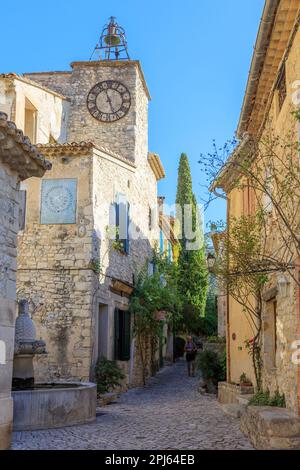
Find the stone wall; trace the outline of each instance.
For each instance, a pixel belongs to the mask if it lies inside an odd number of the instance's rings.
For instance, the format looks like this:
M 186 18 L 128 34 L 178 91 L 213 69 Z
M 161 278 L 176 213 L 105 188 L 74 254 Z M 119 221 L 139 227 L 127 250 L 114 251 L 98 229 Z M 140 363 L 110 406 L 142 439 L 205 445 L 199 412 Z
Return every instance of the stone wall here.
M 16 288 L 15 284 L 16 272 L 16 251 L 17 233 L 19 225 L 18 182 L 18 178 L 16 174 L 11 172 L 8 167 L 0 162 L 0 449 L 4 449 L 8 447 L 10 443 L 12 424 L 13 405 L 11 395 L 12 372 L 14 348 L 14 330 L 16 311 Z
M 113 359 L 114 343 L 114 312 L 115 306 L 125 311 L 128 307 L 128 299 L 110 291 L 111 278 L 116 278 L 128 283 L 133 284 L 133 275 L 137 273 L 152 256 L 153 243 L 158 239 L 158 220 L 154 220 L 153 228 L 149 231 L 148 216 L 150 207 L 155 207 L 157 198 L 157 187 L 154 175 L 146 159 L 135 168 L 116 159 L 109 160 L 103 152 L 94 151 L 93 180 L 93 198 L 94 224 L 93 255 L 100 263 L 102 273 L 94 286 L 95 298 L 93 318 L 93 330 L 95 334 L 94 340 L 95 344 L 94 350 L 93 363 L 96 361 L 98 349 L 98 319 L 99 305 L 106 305 L 108 318 L 108 349 L 107 354 L 109 358 Z M 117 192 L 125 194 L 130 206 L 129 253 L 125 254 L 112 248 L 112 243 L 107 233 L 107 228 L 111 222 L 109 212 L 116 199 Z M 127 365 L 121 364 L 123 370 L 127 376 L 127 381 L 130 385 L 141 384 L 141 372 L 137 357 L 136 347 L 132 345 L 131 358 Z
M 269 282 L 264 291 L 265 299 L 270 297 L 270 292 L 277 291 L 273 299 L 276 303 L 276 355 L 274 365 L 270 364 L 270 340 L 271 314 L 267 306 L 267 302 L 264 303 L 263 332 L 264 363 L 263 374 L 264 387 L 269 389 L 273 393 L 278 389 L 280 393 L 285 395 L 287 408 L 299 414 L 300 398 L 299 386 L 300 380 L 298 366 L 292 362 L 292 355 L 294 351 L 292 347 L 293 342 L 299 339 L 299 305 L 297 301 L 299 297 L 299 290 L 291 276 L 285 273 L 288 283 L 286 292 L 278 289 L 278 282 L 283 273 L 271 275 Z M 283 143 L 283 152 L 287 152 L 284 148 L 290 141 L 297 142 L 299 128 L 291 112 L 295 109 L 293 98 L 296 89 L 294 85 L 300 76 L 300 29 L 296 34 L 285 63 L 286 81 L 286 87 L 287 95 L 280 110 L 278 103 L 278 92 L 273 93 L 268 119 L 265 125 L 262 139 L 269 135 L 270 128 L 275 135 L 280 135 Z M 268 248 L 277 253 L 281 243 L 276 234 L 279 230 L 274 211 L 270 218 L 268 242 Z M 284 214 L 288 213 L 288 209 L 284 209 Z M 294 254 L 296 260 L 298 254 Z M 281 231 L 283 226 L 281 221 Z M 293 250 L 292 246 L 288 247 Z
M 131 284 L 133 280 L 133 276 L 152 256 L 151 235 L 156 240 L 158 236 L 158 220 L 150 231 L 148 225 L 148 207 L 153 205 L 157 199 L 156 181 L 147 160 L 140 170 L 108 154 L 94 149 L 89 155 L 56 157 L 52 158 L 53 168 L 47 175 L 47 180 L 61 177 L 78 179 L 77 223 L 69 225 L 40 225 L 41 181 L 35 178 L 26 181 L 22 188 L 27 190 L 27 204 L 25 228 L 19 236 L 18 279 L 18 297 L 27 298 L 30 302 L 32 315 L 37 328 L 37 335 L 46 341 L 48 355 L 37 357 L 35 364 L 36 378 L 40 381 L 62 379 L 75 379 L 86 380 L 91 378 L 99 349 L 99 307 L 105 305 L 107 309 L 107 358 L 114 359 L 114 311 L 116 307 L 126 311 L 128 307 L 128 299 L 110 290 L 111 279 L 115 278 Z M 123 254 L 113 248 L 107 232 L 110 222 L 110 211 L 115 200 L 117 192 L 125 193 L 130 204 L 130 221 L 134 233 L 130 234 L 129 254 Z M 134 370 L 137 361 L 135 348 L 132 348 L 131 360 L 126 364 L 121 364 L 126 376 L 127 383 L 140 383 L 139 373 Z M 95 273 L 91 268 L 91 262 L 100 266 L 100 273 Z M 134 239 L 136 233 L 142 238 Z
M 27 184 L 28 190 L 26 227 L 20 238 L 20 249 L 18 283 L 19 294 L 30 299 L 39 335 L 45 340 L 49 351 L 48 357 L 41 357 L 36 360 L 37 379 L 69 378 L 86 379 L 91 375 L 99 353 L 99 337 L 100 307 L 105 307 L 107 335 L 106 354 L 111 360 L 114 356 L 114 311 L 116 307 L 126 311 L 128 307 L 128 297 L 111 291 L 111 279 L 115 278 L 132 285 L 133 277 L 152 256 L 152 248 L 159 238 L 158 217 L 153 217 L 153 228 L 149 230 L 149 209 L 157 208 L 157 181 L 148 161 L 148 92 L 138 62 L 73 62 L 71 74 L 62 72 L 29 74 L 25 76 L 40 84 L 70 97 L 71 101 L 66 140 L 70 142 L 92 141 L 96 146 L 87 157 L 64 156 L 64 164 L 58 152 L 53 159 L 53 169 L 47 178 L 78 178 L 79 183 L 77 223 L 72 225 L 39 225 L 40 183 L 32 180 Z M 92 117 L 87 108 L 86 102 L 89 91 L 96 83 L 109 79 L 118 80 L 129 89 L 131 96 L 131 106 L 127 116 L 113 123 L 103 123 Z M 130 231 L 129 254 L 113 249 L 106 230 L 111 223 L 110 215 L 117 193 L 123 193 L 130 204 Z M 141 383 L 136 347 L 132 344 L 131 359 L 121 364 L 126 376 L 127 383 Z M 87 269 L 87 264 L 91 261 L 99 267 L 99 274 Z
M 92 255 L 92 242 L 93 218 L 91 199 L 91 185 L 92 163 L 89 154 L 78 157 L 55 158 L 52 170 L 47 173 L 47 178 L 77 178 L 77 223 L 60 225 L 40 225 L 41 180 L 34 178 L 27 180 L 23 187 L 27 192 L 27 202 L 25 228 L 19 235 L 18 270 L 18 297 L 29 299 L 31 313 L 37 329 L 37 338 L 45 339 L 48 355 L 35 359 L 36 380 L 43 381 L 62 379 L 72 379 L 89 380 L 92 351 L 91 317 L 94 274 L 90 266 Z
M 25 73 L 24 77 L 29 79 L 42 85 L 56 92 L 65 96 L 66 97 L 70 97 L 72 93 L 71 86 L 72 71 L 60 71 L 58 72 L 43 72 Z
M 84 62 L 78 62 L 73 64 L 73 69 L 71 85 L 72 89 L 72 101 L 67 141 L 73 141 L 88 140 L 92 141 L 97 145 L 104 146 L 117 153 L 134 161 L 137 153 L 136 148 L 138 144 L 136 136 L 136 132 L 146 135 L 148 129 L 138 128 L 139 121 L 138 112 L 142 104 L 138 106 L 137 89 L 137 83 L 139 79 L 139 73 L 136 64 L 131 62 L 119 62 L 120 65 L 102 62 L 92 62 L 88 64 Z M 131 106 L 127 115 L 118 121 L 111 123 L 100 122 L 91 115 L 87 108 L 87 96 L 91 88 L 98 83 L 109 79 L 117 80 L 127 87 L 131 95 Z
M 68 125 L 69 101 L 40 87 L 32 81 L 25 80 L 21 78 L 0 78 L 0 111 L 5 111 L 8 115 L 8 119 L 14 120 L 18 128 L 25 132 L 25 113 L 26 99 L 30 102 L 37 111 L 36 136 L 34 143 L 49 143 L 50 136 L 58 142 L 64 142 L 66 139 L 67 125 Z

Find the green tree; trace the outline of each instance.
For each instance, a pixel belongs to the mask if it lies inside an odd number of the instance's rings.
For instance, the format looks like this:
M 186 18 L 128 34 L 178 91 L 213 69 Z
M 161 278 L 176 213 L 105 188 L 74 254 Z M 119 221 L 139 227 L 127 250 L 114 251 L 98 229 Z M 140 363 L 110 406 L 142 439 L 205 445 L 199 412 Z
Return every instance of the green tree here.
M 178 211 L 177 217 L 181 222 L 182 232 L 180 242 L 180 251 L 178 263 L 179 290 L 182 296 L 184 308 L 183 317 L 191 316 L 197 319 L 205 315 L 206 296 L 208 280 L 205 258 L 205 251 L 201 223 L 201 218 L 198 209 L 196 198 L 193 192 L 191 174 L 187 154 L 181 154 L 178 172 L 178 178 L 176 202 Z M 189 222 L 193 232 L 195 235 L 192 241 L 185 230 Z M 199 246 L 191 250 L 191 244 L 198 240 L 200 240 Z M 186 322 L 186 326 L 190 329 L 190 322 Z M 190 220 L 186 220 L 189 216 Z

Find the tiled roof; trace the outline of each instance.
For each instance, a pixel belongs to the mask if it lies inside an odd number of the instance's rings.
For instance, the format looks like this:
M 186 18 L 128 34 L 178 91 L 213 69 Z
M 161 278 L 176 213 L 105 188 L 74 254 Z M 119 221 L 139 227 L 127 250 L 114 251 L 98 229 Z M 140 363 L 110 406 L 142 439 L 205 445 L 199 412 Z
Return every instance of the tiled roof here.
M 52 143 L 44 144 L 37 144 L 37 147 L 42 150 L 43 154 L 48 156 L 63 155 L 78 155 L 84 152 L 90 152 L 93 148 L 97 150 L 101 151 L 133 167 L 136 167 L 133 161 L 122 156 L 116 153 L 105 147 L 95 145 L 92 141 L 82 141 L 80 142 Z
M 6 113 L 0 111 L 0 157 L 3 162 L 9 165 L 12 169 L 16 171 L 22 179 L 32 176 L 42 176 L 46 170 L 51 169 L 51 163 L 45 159 L 43 155 L 38 150 L 36 146 L 32 145 L 28 137 L 24 135 L 22 131 L 17 128 L 14 122 L 8 121 L 8 117 Z

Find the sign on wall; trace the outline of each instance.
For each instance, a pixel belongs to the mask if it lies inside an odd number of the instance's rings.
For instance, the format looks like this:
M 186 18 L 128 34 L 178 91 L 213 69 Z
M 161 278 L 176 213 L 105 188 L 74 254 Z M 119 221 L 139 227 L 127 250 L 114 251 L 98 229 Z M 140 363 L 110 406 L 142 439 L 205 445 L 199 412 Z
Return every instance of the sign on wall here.
M 42 179 L 41 204 L 41 224 L 71 224 L 76 223 L 77 186 L 77 179 Z

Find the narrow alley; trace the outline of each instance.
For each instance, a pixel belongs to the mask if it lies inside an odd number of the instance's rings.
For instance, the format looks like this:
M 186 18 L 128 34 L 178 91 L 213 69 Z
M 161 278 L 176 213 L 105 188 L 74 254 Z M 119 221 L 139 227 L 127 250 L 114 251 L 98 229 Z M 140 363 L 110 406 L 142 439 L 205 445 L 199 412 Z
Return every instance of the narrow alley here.
M 251 445 L 239 430 L 239 421 L 224 414 L 215 397 L 210 395 L 202 395 L 197 391 L 198 379 L 187 377 L 184 361 L 180 361 L 174 365 L 164 367 L 149 383 L 145 388 L 132 389 L 121 395 L 117 401 L 105 407 L 98 408 L 97 419 L 95 423 L 87 425 L 48 430 L 19 432 L 14 433 L 13 449 L 80 449 L 84 450 L 93 449 L 116 449 L 120 450 L 143 449 L 149 450 L 212 449 L 252 449 Z

